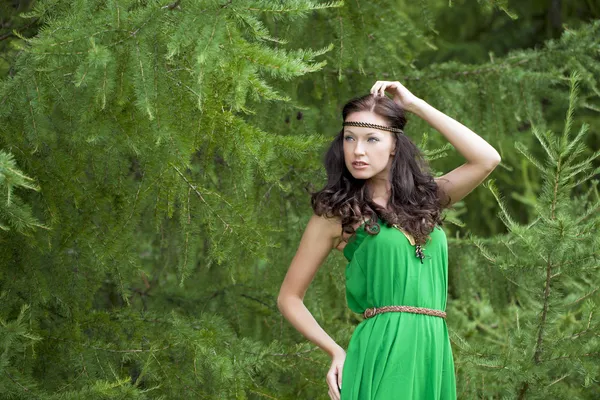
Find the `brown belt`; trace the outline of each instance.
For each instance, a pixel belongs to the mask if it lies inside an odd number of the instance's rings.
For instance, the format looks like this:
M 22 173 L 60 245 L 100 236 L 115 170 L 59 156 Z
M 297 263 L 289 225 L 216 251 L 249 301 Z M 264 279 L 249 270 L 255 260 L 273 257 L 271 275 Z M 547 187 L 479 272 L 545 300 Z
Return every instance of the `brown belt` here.
M 446 319 L 446 312 L 438 310 L 420 307 L 406 306 L 383 306 L 378 308 L 375 307 L 366 309 L 363 314 L 364 318 L 370 318 L 378 314 L 386 312 L 407 312 L 412 313 L 423 314 L 440 317 Z

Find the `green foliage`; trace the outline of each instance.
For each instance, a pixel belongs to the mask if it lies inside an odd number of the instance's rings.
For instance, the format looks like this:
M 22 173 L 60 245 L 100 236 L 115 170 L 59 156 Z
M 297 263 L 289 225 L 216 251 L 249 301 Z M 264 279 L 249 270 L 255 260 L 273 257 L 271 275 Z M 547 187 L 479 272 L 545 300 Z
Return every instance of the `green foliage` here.
M 599 300 L 596 294 L 598 286 L 598 265 L 600 242 L 598 237 L 600 200 L 596 180 L 588 191 L 578 196 L 574 191 L 599 172 L 600 168 L 593 168 L 592 162 L 600 156 L 600 151 L 581 161 L 576 157 L 585 151 L 583 141 L 588 127 L 583 124 L 576 136 L 572 137 L 574 111 L 578 101 L 578 73 L 572 73 L 569 105 L 562 134 L 547 131 L 542 133 L 534 125 L 533 132 L 546 153 L 545 161 L 531 160 L 540 170 L 543 178 L 541 191 L 534 205 L 535 221 L 525 225 L 519 224 L 510 214 L 497 188 L 491 180 L 487 185 L 500 205 L 499 217 L 511 232 L 488 247 L 476 237 L 470 241 L 481 250 L 481 255 L 494 271 L 494 287 L 503 289 L 504 298 L 491 306 L 488 293 L 498 294 L 480 286 L 479 306 L 475 306 L 464 297 L 458 301 L 456 312 L 472 316 L 467 319 L 462 316 L 463 338 L 455 332 L 454 341 L 458 349 L 458 368 L 463 396 L 470 398 L 500 395 L 521 398 L 557 398 L 580 397 L 579 387 L 584 386 L 592 398 L 598 394 L 598 368 L 600 319 L 597 315 Z M 473 271 L 470 278 L 473 283 L 490 279 L 489 268 L 481 272 Z M 530 160 L 527 149 L 521 145 L 515 147 Z M 467 268 L 481 268 L 476 261 Z M 486 335 L 475 334 L 480 328 Z
M 6 231 L 10 230 L 10 225 L 18 232 L 23 234 L 32 229 L 39 227 L 44 227 L 32 214 L 31 208 L 18 197 L 14 193 L 15 188 L 22 188 L 39 191 L 39 187 L 33 182 L 34 180 L 24 174 L 18 169 L 13 155 L 0 150 L 0 229 Z
M 326 398 L 325 376 L 330 359 L 291 327 L 278 312 L 274 299 L 311 213 L 308 194 L 326 181 L 321 161 L 323 151 L 341 125 L 340 107 L 349 98 L 366 93 L 375 80 L 400 80 L 414 93 L 473 129 L 499 150 L 503 159 L 487 188 L 478 188 L 447 214 L 451 279 L 448 311 L 461 398 L 597 398 L 598 277 L 597 268 L 598 152 L 598 21 L 577 16 L 573 5 L 564 6 L 562 17 L 570 27 L 545 31 L 537 18 L 542 11 L 554 16 L 542 2 L 482 1 L 472 3 L 442 0 L 414 2 L 212 1 L 194 2 L 50 0 L 35 2 L 31 10 L 10 19 L 38 28 L 36 35 L 18 27 L 4 43 L 0 87 L 0 324 L 0 398 L 204 398 L 209 399 Z M 359 319 L 344 302 L 344 260 L 337 252 L 326 259 L 304 301 L 322 327 L 345 348 Z M 441 135 L 411 115 L 406 133 L 417 143 L 439 176 L 464 162 Z M 598 18 L 587 1 L 577 6 Z

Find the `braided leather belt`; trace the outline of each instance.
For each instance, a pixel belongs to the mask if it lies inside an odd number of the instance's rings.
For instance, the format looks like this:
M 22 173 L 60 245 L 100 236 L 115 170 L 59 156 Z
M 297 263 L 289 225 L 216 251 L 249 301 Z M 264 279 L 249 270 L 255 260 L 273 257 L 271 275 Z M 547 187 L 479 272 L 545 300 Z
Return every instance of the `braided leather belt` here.
M 407 312 L 412 313 L 423 314 L 440 317 L 446 319 L 446 312 L 438 310 L 420 307 L 406 306 L 383 306 L 378 308 L 376 307 L 368 308 L 364 311 L 363 315 L 365 319 L 370 318 L 378 314 L 386 312 Z

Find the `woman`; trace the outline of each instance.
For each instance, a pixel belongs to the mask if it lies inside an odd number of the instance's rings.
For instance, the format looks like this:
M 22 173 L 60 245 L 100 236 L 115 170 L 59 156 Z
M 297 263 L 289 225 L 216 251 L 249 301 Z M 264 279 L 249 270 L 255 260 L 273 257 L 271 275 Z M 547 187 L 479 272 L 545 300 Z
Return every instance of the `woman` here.
M 399 82 L 376 81 L 369 95 L 349 101 L 343 108 L 343 128 L 334 140 L 324 159 L 329 181 L 324 189 L 312 195 L 313 214 L 308 224 L 280 289 L 278 307 L 286 319 L 302 334 L 329 354 L 333 360 L 327 375 L 330 398 L 347 400 L 390 399 L 431 400 L 456 398 L 454 364 L 445 317 L 447 289 L 447 244 L 441 217 L 442 210 L 463 198 L 482 182 L 500 162 L 500 154 L 483 139 L 466 127 L 415 96 Z M 349 262 L 346 268 L 346 299 L 351 310 L 362 314 L 365 318 L 354 331 L 346 353 L 318 324 L 303 303 L 303 297 L 317 270 L 332 249 L 341 250 Z M 466 160 L 463 165 L 438 178 L 432 176 L 417 147 L 404 134 L 405 110 L 417 114 L 443 135 Z M 393 99 L 386 97 L 385 92 L 391 93 Z

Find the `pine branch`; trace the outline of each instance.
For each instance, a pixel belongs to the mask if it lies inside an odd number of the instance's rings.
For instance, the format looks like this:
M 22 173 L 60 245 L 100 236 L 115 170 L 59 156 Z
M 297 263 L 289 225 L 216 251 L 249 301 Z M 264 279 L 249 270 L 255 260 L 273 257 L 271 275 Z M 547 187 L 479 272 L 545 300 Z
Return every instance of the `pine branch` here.
M 552 266 L 550 254 L 546 266 L 546 276 L 544 286 L 543 305 L 542 314 L 537 337 L 534 354 L 534 361 L 539 364 L 541 361 L 543 338 L 546 325 L 546 320 L 548 312 L 550 296 L 550 288 L 552 272 Z M 563 147 L 567 146 L 567 139 L 571 128 L 574 109 L 574 105 L 576 101 L 578 92 L 578 74 L 571 74 L 571 89 L 569 103 L 569 107 L 566 118 L 565 127 L 562 137 L 563 141 L 561 142 Z M 554 174 L 553 194 L 551 204 L 551 219 L 555 221 L 556 217 L 555 213 L 558 199 L 559 181 L 562 174 L 562 158 L 560 155 L 557 160 L 556 170 Z M 558 152 L 553 149 L 555 154 Z M 547 156 L 551 157 L 550 152 Z
M 41 399 L 38 395 L 34 393 L 28 388 L 20 384 L 8 371 L 4 370 L 5 375 L 9 377 L 14 383 L 30 395 L 36 396 L 34 398 Z
M 596 356 L 600 357 L 600 352 L 595 352 L 593 353 L 588 353 L 576 355 L 572 355 L 557 357 L 539 361 L 542 362 L 547 362 L 559 360 L 570 359 L 576 359 L 584 357 L 592 357 Z
M 190 183 L 187 179 L 175 165 L 171 164 L 171 167 L 175 169 L 182 178 L 196 194 L 209 209 L 210 211 L 220 219 L 226 231 L 228 230 L 233 233 L 233 231 L 229 223 L 226 222 L 210 205 L 205 199 L 202 194 L 195 186 Z M 244 223 L 243 217 L 239 216 L 240 217 Z M 230 206 L 232 204 L 226 203 Z
M 544 287 L 543 301 L 543 306 L 541 318 L 540 323 L 538 328 L 538 332 L 537 339 L 534 352 L 534 358 L 535 362 L 539 364 L 541 360 L 542 348 L 544 331 L 546 326 L 546 322 L 549 306 L 550 288 L 552 265 L 549 259 L 546 268 L 546 277 Z
M 46 336 L 46 338 L 73 344 L 86 348 L 112 353 L 143 353 L 150 352 L 163 351 L 173 347 L 173 344 L 158 348 L 142 349 L 114 349 L 95 346 L 90 345 L 79 341 L 75 341 L 53 336 Z
M 591 296 L 600 289 L 600 287 L 596 287 L 596 288 L 591 291 L 592 292 L 587 293 L 583 296 L 572 302 L 566 305 L 568 307 L 580 302 L 580 301 L 585 299 Z

